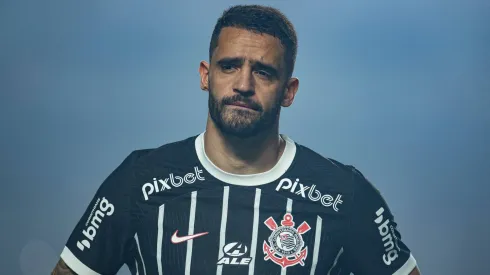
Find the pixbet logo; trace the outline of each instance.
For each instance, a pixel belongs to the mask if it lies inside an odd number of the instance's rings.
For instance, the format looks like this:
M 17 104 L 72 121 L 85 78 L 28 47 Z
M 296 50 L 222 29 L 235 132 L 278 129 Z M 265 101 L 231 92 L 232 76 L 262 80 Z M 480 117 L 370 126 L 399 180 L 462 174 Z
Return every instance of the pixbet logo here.
M 248 257 L 243 257 L 248 251 L 248 249 L 246 245 L 240 242 L 233 242 L 228 244 L 223 247 L 223 251 L 225 255 L 220 259 L 218 261 L 217 265 L 249 265 L 250 262 L 252 258 Z
M 398 258 L 398 254 L 399 248 L 396 244 L 398 239 L 394 233 L 394 229 L 392 225 L 390 225 L 390 220 L 388 219 L 384 220 L 383 214 L 385 209 L 382 207 L 375 212 L 377 217 L 374 221 L 378 226 L 379 233 L 382 237 L 383 244 L 385 249 L 385 252 L 382 257 L 383 260 L 386 265 L 391 265 L 392 261 Z
M 149 196 L 155 192 L 157 193 L 162 192 L 166 190 L 170 190 L 173 186 L 176 188 L 182 186 L 183 183 L 191 184 L 195 182 L 196 180 L 203 181 L 206 179 L 200 175 L 204 172 L 197 167 L 194 167 L 194 173 L 188 173 L 182 177 L 180 176 L 175 176 L 172 172 L 168 178 L 162 179 L 158 179 L 154 178 L 152 183 L 145 183 L 142 187 L 142 191 L 145 201 L 149 199 Z
M 91 215 L 90 215 L 86 224 L 87 227 L 81 233 L 87 238 L 77 242 L 77 247 L 83 252 L 85 248 L 90 249 L 91 245 L 103 220 L 104 216 L 111 216 L 114 212 L 115 208 L 113 204 L 111 204 L 104 196 L 102 199 L 98 199 L 93 209 L 96 209 L 97 205 L 100 207 L 94 213 L 92 209 Z
M 315 190 L 317 185 L 307 186 L 300 183 L 298 178 L 293 184 L 292 179 L 286 178 L 280 180 L 275 190 L 278 191 L 281 189 L 288 190 L 292 193 L 302 196 L 303 198 L 307 198 L 313 201 L 320 201 L 324 207 L 332 207 L 337 213 L 339 210 L 337 206 L 343 202 L 341 199 L 342 195 L 340 194 L 337 195 L 336 198 L 328 194 L 323 195 L 319 190 Z

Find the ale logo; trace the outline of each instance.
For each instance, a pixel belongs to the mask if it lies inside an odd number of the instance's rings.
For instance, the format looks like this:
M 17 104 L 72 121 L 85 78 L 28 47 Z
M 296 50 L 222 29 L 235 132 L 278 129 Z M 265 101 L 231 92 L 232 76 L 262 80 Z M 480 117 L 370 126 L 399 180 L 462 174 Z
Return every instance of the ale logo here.
M 233 243 L 229 243 L 223 247 L 224 257 L 220 258 L 217 264 L 220 265 L 248 265 L 250 262 L 252 258 L 248 257 L 244 257 L 244 256 L 248 251 L 248 247 L 242 243 L 240 242 L 231 242 Z

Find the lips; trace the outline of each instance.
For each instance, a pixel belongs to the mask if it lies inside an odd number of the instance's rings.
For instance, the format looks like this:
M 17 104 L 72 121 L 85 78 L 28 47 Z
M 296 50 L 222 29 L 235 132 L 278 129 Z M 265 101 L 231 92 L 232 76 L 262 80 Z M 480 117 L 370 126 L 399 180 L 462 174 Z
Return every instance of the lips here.
M 228 105 L 235 106 L 236 106 L 249 109 L 254 110 L 255 110 L 255 108 L 248 104 L 243 102 L 234 102 Z

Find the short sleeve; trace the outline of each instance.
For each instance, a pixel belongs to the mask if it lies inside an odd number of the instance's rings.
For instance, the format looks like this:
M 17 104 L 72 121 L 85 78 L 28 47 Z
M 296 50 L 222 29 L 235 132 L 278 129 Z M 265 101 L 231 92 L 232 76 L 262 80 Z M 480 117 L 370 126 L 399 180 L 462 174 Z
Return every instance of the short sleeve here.
M 403 241 L 393 215 L 385 201 L 378 190 L 358 171 L 354 169 L 354 174 L 356 189 L 350 215 L 350 225 L 345 242 L 344 247 L 345 253 L 347 257 L 347 264 L 351 270 L 356 275 L 371 274 L 386 275 L 390 274 L 399 275 L 408 275 L 417 265 L 415 260 L 406 244 Z
M 124 263 L 125 257 L 128 250 L 129 241 L 134 234 L 134 218 L 132 215 L 132 195 L 131 184 L 133 175 L 132 168 L 132 163 L 136 160 L 138 150 L 131 154 L 106 178 L 98 189 L 84 213 L 72 232 L 62 252 L 61 257 L 68 266 L 75 272 L 82 275 L 103 274 L 116 274 Z

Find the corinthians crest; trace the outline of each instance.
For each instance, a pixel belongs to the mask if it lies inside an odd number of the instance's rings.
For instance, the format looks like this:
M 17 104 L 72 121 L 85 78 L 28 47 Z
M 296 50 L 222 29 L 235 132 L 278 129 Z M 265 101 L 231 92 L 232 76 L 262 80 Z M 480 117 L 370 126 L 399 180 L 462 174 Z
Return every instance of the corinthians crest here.
M 272 232 L 267 241 L 264 241 L 263 246 L 263 250 L 265 254 L 264 260 L 270 260 L 284 268 L 298 264 L 304 267 L 304 260 L 307 256 L 307 246 L 303 250 L 304 243 L 302 235 L 310 230 L 311 228 L 308 223 L 304 222 L 297 228 L 294 228 L 293 216 L 287 212 L 284 216 L 279 227 L 273 218 L 269 217 L 264 223 Z

